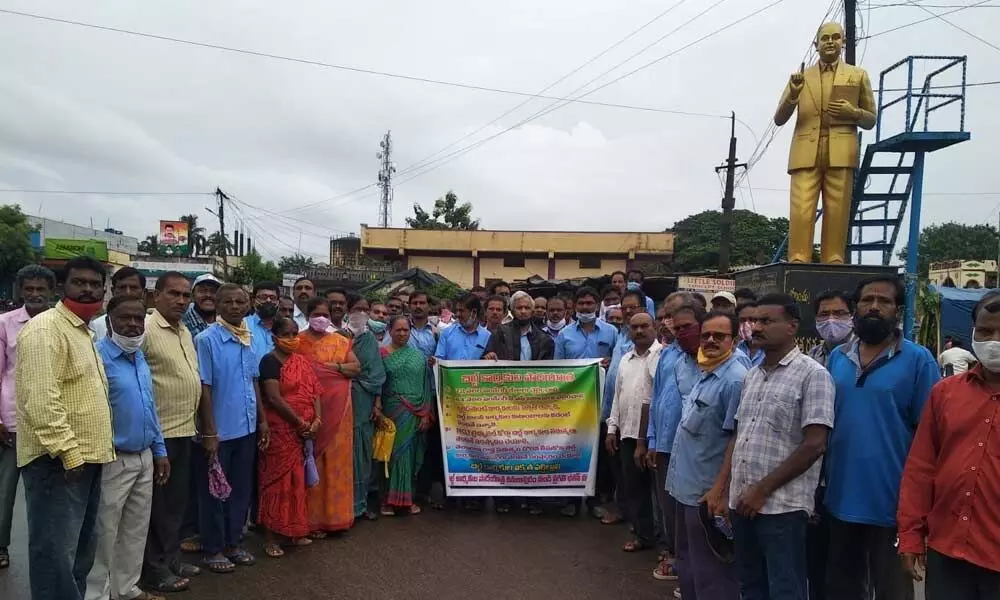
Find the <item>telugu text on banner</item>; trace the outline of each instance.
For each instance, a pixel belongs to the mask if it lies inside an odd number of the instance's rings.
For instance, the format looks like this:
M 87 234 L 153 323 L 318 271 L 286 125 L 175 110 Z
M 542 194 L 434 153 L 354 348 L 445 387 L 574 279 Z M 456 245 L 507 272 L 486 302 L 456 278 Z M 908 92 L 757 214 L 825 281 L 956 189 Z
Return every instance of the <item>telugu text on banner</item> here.
M 451 496 L 589 496 L 594 494 L 603 372 L 597 359 L 588 360 L 524 361 L 438 361 L 435 370 L 447 493 Z

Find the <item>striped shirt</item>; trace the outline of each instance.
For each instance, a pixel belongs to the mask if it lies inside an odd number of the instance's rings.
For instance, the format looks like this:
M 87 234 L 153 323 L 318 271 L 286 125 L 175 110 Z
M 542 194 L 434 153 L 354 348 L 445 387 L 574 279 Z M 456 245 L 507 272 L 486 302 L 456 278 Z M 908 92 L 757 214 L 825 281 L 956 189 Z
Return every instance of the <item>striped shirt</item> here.
M 44 454 L 60 458 L 65 470 L 74 469 L 86 463 L 102 464 L 115 460 L 111 415 L 106 375 L 87 324 L 60 302 L 53 309 L 43 312 L 28 322 L 18 336 L 18 357 L 16 369 L 16 390 L 18 430 L 17 463 L 21 468 Z
M 642 407 L 650 404 L 652 396 L 653 382 L 662 346 L 655 341 L 645 354 L 639 355 L 634 348 L 622 357 L 617 370 L 613 399 L 610 415 L 606 420 L 609 433 L 619 432 L 619 437 L 637 440 L 643 438 L 640 431 Z
M 205 330 L 210 326 L 196 309 L 195 304 L 191 303 L 182 316 L 182 322 L 188 329 L 193 337 Z
M 152 374 L 155 401 L 164 439 L 194 436 L 196 431 L 195 418 L 200 399 L 201 387 L 197 356 L 192 336 L 188 328 L 180 324 L 175 328 L 155 309 L 146 319 L 145 339 L 142 349 Z

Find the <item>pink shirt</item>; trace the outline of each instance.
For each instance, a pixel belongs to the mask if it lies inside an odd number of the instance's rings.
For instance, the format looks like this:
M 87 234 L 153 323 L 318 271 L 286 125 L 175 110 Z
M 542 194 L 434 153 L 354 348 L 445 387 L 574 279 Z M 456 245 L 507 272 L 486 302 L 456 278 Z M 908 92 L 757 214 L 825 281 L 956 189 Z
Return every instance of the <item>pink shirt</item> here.
M 15 310 L 0 314 L 0 421 L 10 433 L 16 431 L 15 368 L 16 364 L 16 345 L 19 332 L 30 319 L 29 313 L 22 307 Z

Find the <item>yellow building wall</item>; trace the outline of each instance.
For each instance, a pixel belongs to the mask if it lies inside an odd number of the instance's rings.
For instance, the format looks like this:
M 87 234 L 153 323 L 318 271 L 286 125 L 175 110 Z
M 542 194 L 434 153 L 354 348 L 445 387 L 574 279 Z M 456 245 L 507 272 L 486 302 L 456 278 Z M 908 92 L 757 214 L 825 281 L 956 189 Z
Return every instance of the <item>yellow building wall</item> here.
M 565 232 L 543 231 L 497 231 L 423 230 L 388 228 L 370 228 L 363 226 L 361 232 L 362 250 L 391 250 L 458 251 L 487 250 L 491 252 L 530 253 L 580 253 L 623 254 L 634 253 L 648 255 L 670 255 L 673 250 L 674 235 L 668 232 L 645 233 L 641 232 Z
M 501 279 L 508 282 L 518 279 L 525 279 L 533 275 L 537 275 L 547 279 L 548 271 L 548 258 L 525 258 L 525 267 L 504 267 L 504 260 L 500 258 L 480 258 L 480 284 L 484 286 L 487 279 Z
M 610 259 L 604 258 L 601 263 L 601 268 L 597 269 L 581 269 L 579 259 L 556 259 L 555 277 L 558 279 L 568 279 L 580 277 L 598 277 L 602 275 L 608 275 L 614 271 L 626 271 L 626 259 Z
M 408 268 L 420 268 L 426 271 L 440 274 L 464 289 L 470 289 L 473 285 L 473 259 L 471 255 L 467 257 L 445 257 L 423 256 L 408 256 Z

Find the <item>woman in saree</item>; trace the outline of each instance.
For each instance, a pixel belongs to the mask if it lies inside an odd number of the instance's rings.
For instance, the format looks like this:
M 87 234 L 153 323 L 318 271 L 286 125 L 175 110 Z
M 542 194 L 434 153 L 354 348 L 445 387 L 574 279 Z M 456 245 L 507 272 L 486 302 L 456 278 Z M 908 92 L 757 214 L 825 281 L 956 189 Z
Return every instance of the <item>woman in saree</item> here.
M 343 334 L 335 331 L 332 326 L 329 306 L 325 298 L 317 297 L 307 303 L 308 329 L 298 335 L 299 343 L 297 353 L 311 359 L 320 384 L 320 402 L 322 422 L 315 436 L 315 457 L 319 478 L 318 484 L 307 490 L 308 517 L 312 538 L 319 539 L 325 537 L 327 532 L 348 530 L 354 523 L 353 496 L 353 417 L 351 403 L 351 379 L 360 373 L 360 363 L 351 349 L 351 340 Z
M 275 534 L 287 537 L 294 546 L 310 545 L 311 541 L 307 536 L 310 531 L 307 508 L 307 488 L 305 472 L 305 441 L 314 437 L 321 425 L 320 385 L 310 360 L 295 353 L 299 344 L 297 324 L 291 319 L 279 316 L 274 318 L 271 332 L 275 346 L 274 350 L 264 356 L 260 363 L 260 381 L 264 410 L 271 434 L 271 443 L 258 457 L 259 506 L 258 521 L 265 530 L 265 553 L 274 559 L 284 555 Z
M 391 317 L 389 323 L 391 343 L 381 349 L 384 358 L 386 381 L 382 394 L 384 414 L 394 422 L 396 430 L 389 466 L 388 490 L 382 501 L 381 514 L 388 516 L 395 515 L 397 509 L 406 509 L 410 515 L 420 514 L 421 509 L 413 500 L 417 475 L 423 463 L 427 430 L 433 426 L 434 418 L 429 368 L 422 352 L 408 345 L 410 330 L 408 318 L 404 316 Z
M 363 516 L 369 520 L 375 520 L 377 516 L 378 499 L 377 488 L 372 486 L 373 452 L 373 443 L 375 419 L 382 409 L 380 396 L 386 377 L 378 342 L 368 328 L 369 304 L 367 300 L 354 294 L 348 297 L 347 329 L 353 339 L 353 350 L 360 362 L 360 374 L 351 381 L 351 398 L 353 410 L 354 512 L 355 519 Z

